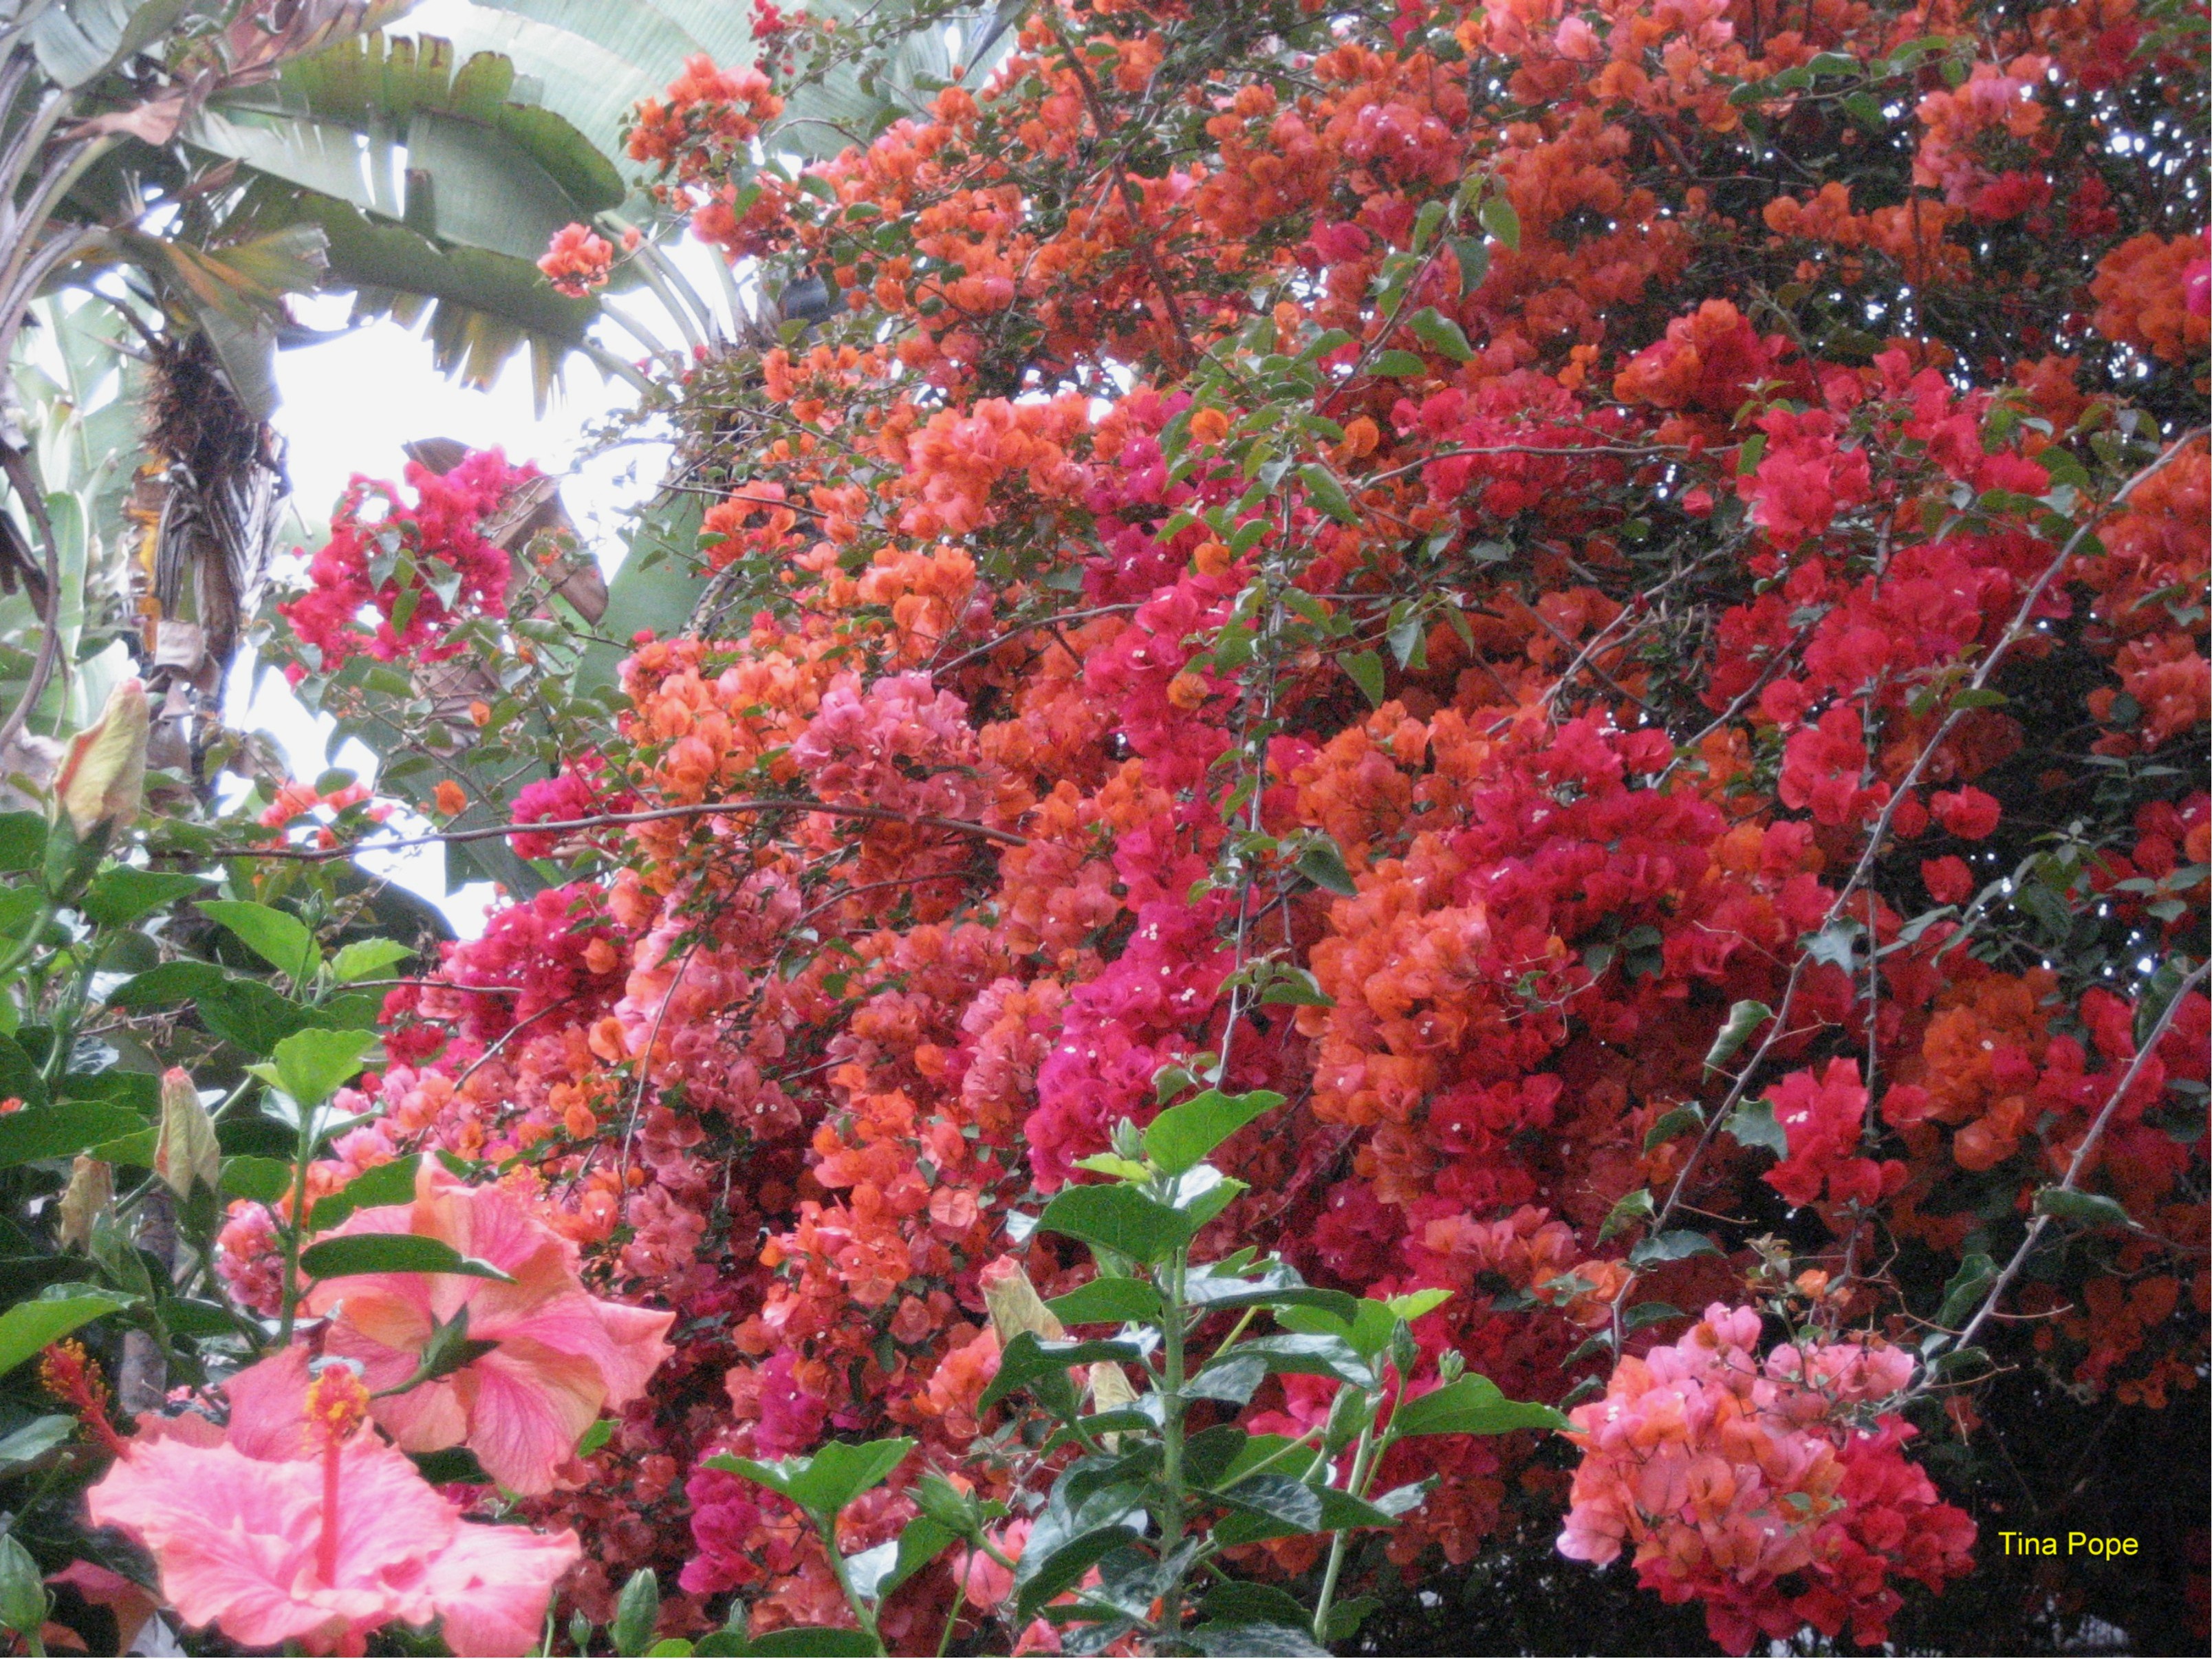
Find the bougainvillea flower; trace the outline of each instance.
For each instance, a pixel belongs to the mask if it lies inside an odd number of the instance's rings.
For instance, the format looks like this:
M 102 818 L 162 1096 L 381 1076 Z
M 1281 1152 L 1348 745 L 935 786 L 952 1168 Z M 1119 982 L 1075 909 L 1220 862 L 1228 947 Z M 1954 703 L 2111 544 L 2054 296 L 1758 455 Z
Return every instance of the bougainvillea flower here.
M 495 1479 L 515 1492 L 549 1491 L 582 1433 L 604 1409 L 618 1408 L 637 1396 L 670 1351 L 664 1336 L 674 1316 L 608 1302 L 585 1294 L 577 1278 L 577 1249 L 533 1215 L 520 1195 L 499 1187 L 470 1187 L 430 1164 L 419 1175 L 413 1204 L 363 1209 L 337 1231 L 344 1235 L 405 1232 L 432 1237 L 511 1275 L 512 1283 L 459 1275 L 392 1273 L 325 1279 L 307 1299 L 310 1312 L 332 1316 L 324 1351 L 359 1362 L 372 1391 L 398 1389 L 415 1375 L 435 1332 L 466 1314 L 468 1340 L 496 1345 L 451 1373 L 374 1402 L 374 1416 L 405 1450 L 425 1451 L 465 1443 Z
M 87 1496 L 94 1524 L 122 1528 L 154 1557 L 167 1601 L 190 1626 L 216 1626 L 233 1642 L 251 1648 L 296 1641 L 313 1651 L 359 1650 L 365 1633 L 394 1621 L 422 1626 L 443 1616 L 447 1644 L 460 1656 L 521 1652 L 538 1629 L 553 1583 L 580 1553 L 574 1536 L 469 1524 L 423 1480 L 410 1460 L 371 1432 L 357 1432 L 368 1408 L 366 1389 L 339 1367 L 337 1390 L 351 1389 L 328 1413 L 309 1407 L 310 1433 L 322 1442 L 315 1455 L 279 1460 L 251 1457 L 227 1441 L 201 1444 L 193 1434 L 141 1436 Z

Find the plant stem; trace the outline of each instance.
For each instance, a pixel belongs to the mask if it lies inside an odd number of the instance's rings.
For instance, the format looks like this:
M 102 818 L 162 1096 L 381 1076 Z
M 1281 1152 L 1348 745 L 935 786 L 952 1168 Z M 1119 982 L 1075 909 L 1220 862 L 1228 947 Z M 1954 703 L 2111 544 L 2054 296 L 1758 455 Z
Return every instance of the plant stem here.
M 816 1519 L 831 1570 L 842 1593 L 878 1656 L 886 1654 L 874 1612 L 857 1593 L 852 1583 L 848 1566 L 840 1550 L 836 1534 L 836 1516 L 832 1515 Z
M 286 1230 L 282 1309 L 276 1344 L 281 1347 L 289 1343 L 294 1327 L 297 1300 L 296 1269 L 306 1221 L 307 1175 L 313 1152 L 319 1108 L 300 1107 L 301 1119 L 289 1223 Z
M 1347 1549 L 1348 1533 L 1340 1530 L 1333 1536 L 1324 1577 L 1311 1627 L 1316 1642 L 1325 1643 L 1329 1614 Z M 1355 1497 L 1360 1494 L 1367 1473 L 1368 1460 L 1374 1445 L 1374 1427 L 1371 1421 L 1363 1429 L 1355 1453 L 1353 1466 L 1346 1487 Z
M 1187 1407 L 1182 1393 L 1185 1368 L 1185 1278 L 1188 1264 L 1188 1249 L 1178 1248 L 1170 1258 L 1162 1328 L 1164 1337 L 1162 1364 L 1163 1443 L 1162 1480 L 1165 1493 L 1162 1522 L 1161 1559 L 1171 1560 L 1180 1547 L 1186 1522 L 1183 1497 L 1184 1420 Z M 1182 1593 L 1182 1575 L 1179 1571 L 1164 1592 L 1159 1627 L 1165 1650 L 1179 1646 Z

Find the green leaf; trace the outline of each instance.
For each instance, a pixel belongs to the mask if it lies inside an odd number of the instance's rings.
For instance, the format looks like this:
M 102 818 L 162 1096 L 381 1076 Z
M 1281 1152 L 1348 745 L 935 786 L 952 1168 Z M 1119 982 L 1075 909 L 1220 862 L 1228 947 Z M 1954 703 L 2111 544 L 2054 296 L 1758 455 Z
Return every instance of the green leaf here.
M 1764 1002 L 1745 999 L 1733 1004 L 1728 1020 L 1710 1048 L 1703 1064 L 1707 1073 L 1723 1069 L 1759 1026 L 1773 1017 L 1773 1011 Z
M 1596 1242 L 1601 1244 L 1631 1227 L 1652 1220 L 1656 1214 L 1652 1196 L 1649 1188 L 1638 1188 L 1626 1194 L 1614 1204 L 1601 1225 Z
M 94 881 L 76 906 L 88 921 L 102 927 L 124 927 L 150 912 L 206 889 L 206 879 L 198 877 L 118 867 L 102 872 Z
M 1156 1320 L 1160 1316 L 1162 1305 L 1158 1293 L 1148 1282 L 1135 1279 L 1100 1277 L 1062 1296 L 1050 1299 L 1046 1305 L 1066 1325 L 1142 1322 Z
M 338 1190 L 317 1200 L 310 1212 L 309 1224 L 312 1231 L 321 1231 L 337 1226 L 359 1209 L 410 1203 L 414 1196 L 420 1156 L 413 1155 L 369 1168 Z
M 1962 1258 L 1959 1267 L 1945 1286 L 1943 1299 L 1934 1322 L 1947 1330 L 1956 1330 L 1996 1280 L 1996 1270 L 1992 1257 L 1986 1252 L 1973 1250 Z
M 1703 1127 L 1705 1120 L 1703 1109 L 1696 1102 L 1673 1109 L 1662 1115 L 1654 1124 L 1644 1138 L 1644 1151 L 1648 1153 L 1671 1139 L 1687 1131 Z
M 1300 467 L 1299 476 L 1310 498 L 1328 515 L 1340 522 L 1356 524 L 1359 520 L 1359 513 L 1341 483 L 1328 468 L 1316 463 L 1310 463 Z
M 302 1108 L 320 1105 L 362 1070 L 363 1057 L 378 1042 L 378 1033 L 370 1030 L 309 1028 L 283 1038 L 273 1047 L 271 1067 L 254 1067 L 257 1075 L 269 1076 Z
M 103 1294 L 87 1294 L 21 1303 L 0 1314 L 0 1376 L 7 1373 L 85 1324 L 124 1305 L 120 1299 Z
M 1719 1247 L 1704 1233 L 1686 1229 L 1674 1229 L 1642 1241 L 1629 1253 L 1630 1266 L 1639 1268 L 1652 1265 L 1705 1255 L 1722 1255 Z
M 1521 228 L 1517 214 L 1510 201 L 1502 193 L 1485 195 L 1478 210 L 1478 217 L 1484 228 L 1508 249 L 1517 250 L 1520 245 Z
M 1200 1164 L 1215 1149 L 1250 1121 L 1283 1103 L 1283 1095 L 1261 1090 L 1231 1097 L 1210 1088 L 1191 1100 L 1161 1112 L 1143 1133 L 1146 1156 L 1168 1175 L 1178 1176 Z
M 1106 1556 L 1140 1535 L 1131 1521 L 1122 1520 L 1090 1528 L 1049 1547 L 1042 1547 L 1034 1533 L 1017 1565 L 1017 1619 L 1028 1620 L 1040 1607 L 1074 1584 Z
M 1051 1341 L 1026 1330 L 1018 1334 L 1005 1345 L 997 1372 L 978 1402 L 984 1408 L 997 1403 L 1016 1390 L 1046 1377 L 1064 1377 L 1071 1368 L 1098 1363 L 1133 1363 L 1143 1358 L 1143 1349 L 1132 1343 L 1109 1340 Z
M 322 1279 L 392 1273 L 446 1273 L 513 1283 L 512 1276 L 485 1261 L 463 1255 L 437 1238 L 410 1233 L 362 1233 L 325 1239 L 301 1252 L 299 1268 L 309 1277 Z
M 167 962 L 130 978 L 106 996 L 108 1005 L 131 1011 L 197 1000 L 211 994 L 218 994 L 231 979 L 213 963 L 193 960 Z
M 1070 1237 L 1148 1266 L 1161 1261 L 1190 1239 L 1197 1229 L 1189 1218 L 1151 1199 L 1130 1187 L 1117 1184 L 1066 1188 L 1046 1206 L 1036 1224 L 1039 1230 Z
M 1397 1517 L 1394 1513 L 1331 1486 L 1309 1487 L 1319 1499 L 1321 1510 L 1318 1531 L 1331 1532 L 1395 1527 Z M 1302 1529 L 1246 1510 L 1224 1517 L 1215 1527 L 1215 1541 L 1224 1547 L 1236 1547 L 1268 1538 L 1292 1535 Z
M 2053 1187 L 2039 1190 L 2033 1204 L 2037 1213 L 2094 1226 L 2108 1226 L 2133 1231 L 2137 1227 L 2121 1204 L 2106 1195 Z
M 1390 1430 L 1400 1437 L 1446 1434 L 1493 1435 L 1526 1429 L 1562 1430 L 1571 1426 L 1565 1416 L 1550 1406 L 1509 1400 L 1488 1378 L 1471 1373 L 1449 1384 L 1400 1404 L 1389 1422 Z
M 56 0 L 34 12 L 29 32 L 40 69 L 62 87 L 72 88 L 89 84 L 173 27 L 190 10 L 195 0 Z
M 51 1414 L 35 1418 L 0 1439 L 0 1473 L 11 1472 L 33 1462 L 48 1452 L 70 1440 L 78 1426 L 76 1418 L 66 1414 Z
M 1233 1352 L 1237 1358 L 1259 1358 L 1270 1372 L 1331 1376 L 1360 1389 L 1375 1386 L 1375 1373 L 1349 1341 L 1338 1335 L 1293 1332 L 1260 1338 L 1242 1344 Z
M 830 1441 L 809 1456 L 787 1458 L 773 1463 L 722 1455 L 707 1460 L 706 1466 L 749 1480 L 781 1495 L 817 1520 L 827 1520 L 857 1497 L 883 1483 L 914 1447 L 912 1439 L 900 1438 L 859 1443 Z
M 860 1631 L 834 1627 L 802 1626 L 784 1628 L 749 1640 L 727 1650 L 746 1656 L 746 1659 L 860 1659 L 879 1653 L 878 1646 Z M 702 1655 L 708 1653 L 707 1643 L 719 1639 L 712 1635 L 702 1638 L 696 1650 Z
M 0 872 L 27 872 L 38 869 L 42 862 L 47 835 L 47 823 L 42 814 L 26 811 L 0 814 Z
M 1741 1103 L 1723 1126 L 1723 1131 L 1744 1146 L 1763 1148 L 1783 1158 L 1790 1154 L 1786 1131 L 1776 1121 L 1771 1103 L 1764 1098 Z
M 1224 1624 L 1270 1624 L 1294 1629 L 1303 1627 L 1310 1616 L 1296 1597 L 1277 1585 L 1240 1581 L 1217 1583 L 1206 1593 L 1200 1607 L 1207 1620 Z
M 1207 1493 L 1241 1512 L 1256 1516 L 1285 1530 L 1276 1535 L 1296 1535 L 1320 1530 L 1322 1523 L 1322 1502 L 1318 1490 L 1287 1475 L 1264 1473 L 1240 1482 L 1232 1487 Z
M 847 1564 L 856 1592 L 865 1599 L 878 1601 L 890 1595 L 957 1540 L 955 1534 L 924 1515 L 908 1522 L 896 1540 L 848 1558 Z
M 145 1128 L 144 1120 L 125 1108 L 88 1102 L 66 1102 L 57 1104 L 28 1106 L 0 1117 L 0 1169 L 42 1159 L 70 1157 Z
M 1309 1655 L 1326 1657 L 1331 1650 L 1316 1643 L 1306 1627 L 1275 1622 L 1209 1620 L 1189 1629 L 1184 1635 L 1188 1643 L 1212 1659 L 1263 1659 L 1268 1656 L 1279 1656 L 1285 1659 L 1308 1659 Z
M 1387 696 L 1384 660 L 1378 653 L 1370 650 L 1339 654 L 1335 659 L 1338 665 L 1353 680 L 1374 707 L 1380 708 Z
M 321 956 L 310 931 L 297 918 L 268 905 L 243 900 L 202 900 L 198 908 L 235 935 L 272 968 L 297 982 L 305 981 L 321 963 Z
M 1380 353 L 1376 362 L 1376 371 L 1382 375 L 1396 378 L 1415 378 L 1424 376 L 1427 372 L 1427 363 L 1418 355 L 1401 349 L 1392 349 Z
M 632 1574 L 624 1585 L 618 1599 L 616 1616 L 609 1632 L 617 1654 L 628 1656 L 642 1655 L 654 1638 L 661 1606 L 657 1576 L 651 1568 L 641 1568 Z
M 348 983 L 373 977 L 410 958 L 415 953 L 411 948 L 392 939 L 374 939 L 352 942 L 339 950 L 331 962 L 333 976 L 340 981 Z
M 26 1109 L 35 1109 L 46 1106 L 48 1096 L 40 1068 L 14 1036 L 0 1032 L 0 1100 L 13 1098 L 21 1101 Z M 0 1144 L 4 1144 L 4 1126 L 15 1115 L 0 1118 Z
M 1427 307 L 1413 314 L 1407 321 L 1407 328 L 1426 345 L 1461 364 L 1473 361 L 1474 354 L 1460 325 L 1432 307 Z
M 1339 846 L 1326 832 L 1319 832 L 1299 855 L 1293 865 L 1298 874 L 1322 890 L 1345 896 L 1357 896 L 1358 889 Z
M 317 1023 L 313 1013 L 257 981 L 224 977 L 219 983 L 194 999 L 194 1011 L 211 1034 L 251 1054 L 269 1054 L 282 1040 Z

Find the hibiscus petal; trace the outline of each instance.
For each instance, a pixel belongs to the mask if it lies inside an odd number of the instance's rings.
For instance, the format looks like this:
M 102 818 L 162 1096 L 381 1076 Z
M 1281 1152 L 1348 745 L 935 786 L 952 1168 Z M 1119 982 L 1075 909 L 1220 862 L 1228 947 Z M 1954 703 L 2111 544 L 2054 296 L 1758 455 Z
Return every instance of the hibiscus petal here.
M 487 1471 L 510 1490 L 527 1495 L 550 1490 L 557 1468 L 572 1456 L 578 1439 L 598 1415 L 606 1392 L 599 1365 L 588 1359 L 564 1354 L 525 1338 L 503 1340 L 499 1347 L 470 1368 L 477 1390 L 471 1409 L 467 1443 Z
M 532 1652 L 540 1636 L 552 1585 L 577 1561 L 581 1551 L 573 1530 L 547 1536 L 515 1527 L 463 1524 L 432 1566 L 426 1587 L 441 1618 L 445 1645 L 461 1659 Z

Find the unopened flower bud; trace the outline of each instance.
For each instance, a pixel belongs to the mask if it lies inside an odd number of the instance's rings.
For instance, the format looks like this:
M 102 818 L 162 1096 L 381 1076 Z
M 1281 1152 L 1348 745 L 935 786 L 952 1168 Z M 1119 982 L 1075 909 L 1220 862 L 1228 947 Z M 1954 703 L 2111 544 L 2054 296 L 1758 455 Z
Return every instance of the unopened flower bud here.
M 112 1166 L 88 1155 L 79 1155 L 74 1160 L 70 1179 L 58 1203 L 58 1242 L 64 1250 L 88 1249 L 97 1218 L 113 1204 L 114 1194 Z
M 161 1091 L 161 1111 L 153 1165 L 155 1173 L 180 1198 L 188 1197 L 196 1183 L 214 1189 L 220 1186 L 221 1153 L 215 1127 L 188 1073 L 180 1067 L 170 1067 L 162 1076 Z
M 1065 1328 L 1043 1302 L 1019 1265 L 1010 1257 L 1001 1256 L 985 1266 L 978 1278 L 996 1334 L 1002 1346 L 1026 1331 L 1045 1340 L 1060 1340 L 1066 1336 Z
M 103 822 L 128 823 L 137 817 L 142 803 L 151 709 L 142 681 L 131 678 L 112 690 L 97 721 L 74 737 L 55 783 L 55 795 L 80 837 Z

